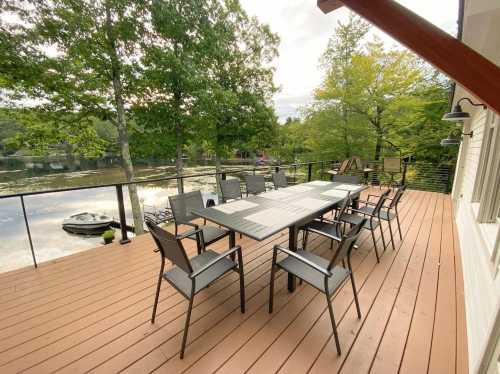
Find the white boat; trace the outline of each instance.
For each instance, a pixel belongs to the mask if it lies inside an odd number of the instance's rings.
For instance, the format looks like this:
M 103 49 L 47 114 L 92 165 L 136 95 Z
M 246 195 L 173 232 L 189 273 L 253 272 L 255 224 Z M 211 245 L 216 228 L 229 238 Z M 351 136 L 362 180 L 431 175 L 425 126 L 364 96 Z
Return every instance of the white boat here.
M 112 223 L 113 223 L 113 219 L 105 214 L 101 214 L 84 212 L 84 213 L 75 214 L 64 220 L 62 224 L 63 229 L 67 231 L 72 233 L 83 234 L 91 234 L 98 235 L 109 229 Z

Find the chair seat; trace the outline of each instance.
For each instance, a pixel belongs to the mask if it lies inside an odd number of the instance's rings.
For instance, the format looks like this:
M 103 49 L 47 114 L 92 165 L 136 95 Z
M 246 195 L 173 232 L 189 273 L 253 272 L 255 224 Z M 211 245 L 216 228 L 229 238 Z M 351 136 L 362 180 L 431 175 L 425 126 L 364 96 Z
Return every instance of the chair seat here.
M 325 292 L 325 286 L 324 282 L 325 276 L 321 273 L 306 265 L 293 257 L 289 256 L 276 264 L 282 269 L 302 279 L 314 287 L 323 292 Z M 342 267 L 336 266 L 331 269 L 332 276 L 328 280 L 328 290 L 329 295 L 335 292 L 338 288 L 349 276 L 349 271 Z M 326 269 L 329 265 L 329 261 L 308 251 L 298 250 L 297 254 L 318 265 Z
M 380 218 L 387 221 L 393 219 L 397 216 L 393 213 L 391 213 L 386 210 L 381 210 L 380 213 Z M 374 210 L 374 208 L 369 206 L 364 206 L 364 207 L 357 209 L 360 211 L 365 212 L 368 214 L 372 214 Z
M 348 223 L 354 225 L 358 224 L 362 221 L 364 217 L 360 215 L 347 213 L 345 213 L 340 216 L 340 221 Z M 372 230 L 378 227 L 379 223 L 377 219 L 376 219 L 371 223 L 370 224 L 371 220 L 367 220 L 363 227 L 364 228 L 370 230 Z
M 229 232 L 229 231 L 221 228 L 215 227 L 217 226 L 200 225 L 199 227 L 203 232 L 204 241 L 206 245 L 210 244 L 221 239 L 230 233 Z M 192 235 L 187 238 L 189 238 L 195 240 L 197 239 L 195 234 Z
M 196 277 L 195 294 L 202 290 L 225 273 L 237 266 L 237 264 L 228 258 L 224 258 L 216 263 L 209 269 L 205 271 Z M 189 274 L 176 266 L 162 274 L 164 278 L 188 298 L 191 296 L 192 281 L 189 277 Z M 207 250 L 201 254 L 190 259 L 191 265 L 194 271 L 202 267 L 217 257 L 219 254 L 211 250 Z
M 305 228 L 310 230 L 319 234 L 325 234 L 334 237 L 334 240 L 340 241 L 342 237 L 342 234 L 340 225 L 326 222 L 318 220 L 314 220 L 306 225 Z

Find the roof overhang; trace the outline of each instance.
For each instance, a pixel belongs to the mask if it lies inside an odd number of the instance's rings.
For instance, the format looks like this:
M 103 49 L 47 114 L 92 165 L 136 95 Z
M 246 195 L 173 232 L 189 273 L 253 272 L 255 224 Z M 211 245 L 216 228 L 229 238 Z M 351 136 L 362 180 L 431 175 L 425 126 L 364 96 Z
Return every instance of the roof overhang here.
M 453 37 L 420 16 L 393 0 L 318 0 L 318 6 L 324 13 L 328 13 L 341 7 L 346 6 L 388 34 L 413 51 L 466 89 L 493 110 L 500 115 L 500 68 L 492 62 L 459 40 Z
M 337 0 L 317 0 L 318 7 L 325 13 L 328 13 L 337 9 L 343 6 L 344 5 L 341 1 Z

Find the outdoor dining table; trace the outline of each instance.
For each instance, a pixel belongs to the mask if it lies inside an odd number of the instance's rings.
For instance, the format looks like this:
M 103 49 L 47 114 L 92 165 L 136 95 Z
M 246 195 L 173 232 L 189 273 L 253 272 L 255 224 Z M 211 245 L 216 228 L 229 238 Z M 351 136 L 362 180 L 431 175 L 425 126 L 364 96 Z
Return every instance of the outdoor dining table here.
M 319 181 L 319 180 L 270 191 L 212 207 L 193 211 L 194 214 L 226 228 L 230 231 L 229 239 L 231 248 L 236 245 L 235 232 L 240 233 L 258 241 L 262 241 L 285 229 L 289 231 L 289 250 L 297 251 L 297 237 L 299 228 L 307 223 L 331 210 L 346 197 L 348 192 L 353 200 L 358 199 L 361 192 L 368 187 L 364 185 L 357 185 L 335 182 Z M 295 287 L 295 278 L 289 274 L 288 279 L 288 290 L 293 293 Z

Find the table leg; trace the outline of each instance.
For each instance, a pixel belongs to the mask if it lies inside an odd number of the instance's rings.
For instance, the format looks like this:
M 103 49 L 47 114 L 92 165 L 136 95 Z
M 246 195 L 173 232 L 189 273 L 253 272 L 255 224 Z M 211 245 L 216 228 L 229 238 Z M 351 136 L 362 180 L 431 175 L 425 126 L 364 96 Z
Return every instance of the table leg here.
M 289 249 L 294 252 L 297 251 L 297 228 L 296 226 L 292 226 L 290 227 L 289 228 Z M 291 275 L 293 274 L 288 273 L 288 288 L 289 292 L 293 292 L 295 289 L 296 285 L 296 281 L 295 276 Z
M 235 232 L 231 230 L 229 234 L 229 249 L 234 248 L 236 245 L 236 237 Z M 235 261 L 235 253 L 232 253 L 230 256 L 232 261 Z

